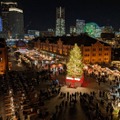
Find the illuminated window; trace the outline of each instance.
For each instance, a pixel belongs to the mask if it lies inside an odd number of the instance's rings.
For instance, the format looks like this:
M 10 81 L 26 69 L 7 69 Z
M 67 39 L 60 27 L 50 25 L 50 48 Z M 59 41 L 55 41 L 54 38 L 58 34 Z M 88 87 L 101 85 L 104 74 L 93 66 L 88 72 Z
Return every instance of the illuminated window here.
M 89 54 L 85 54 L 84 56 L 89 56 Z
M 93 54 L 93 56 L 96 56 L 96 54 Z
M 108 60 L 108 58 L 103 59 L 106 60 Z
M 93 51 L 96 51 L 96 48 L 93 48 Z
M 85 49 L 85 51 L 89 51 L 91 49 Z
M 102 48 L 99 48 L 99 51 L 102 51 Z
M 110 49 L 109 48 L 105 48 L 106 51 Z
M 108 53 L 105 53 L 105 56 L 108 56 Z

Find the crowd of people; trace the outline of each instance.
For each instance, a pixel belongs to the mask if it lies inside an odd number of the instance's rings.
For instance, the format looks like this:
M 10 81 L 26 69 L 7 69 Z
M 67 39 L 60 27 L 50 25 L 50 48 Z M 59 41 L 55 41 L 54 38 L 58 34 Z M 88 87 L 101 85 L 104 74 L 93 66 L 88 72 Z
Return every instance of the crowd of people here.
M 15 102 L 14 103 L 15 108 L 14 109 L 16 114 L 15 115 L 17 119 L 18 120 L 23 116 L 24 118 L 28 118 L 26 116 L 36 113 L 35 116 L 40 116 L 41 112 L 39 112 L 41 107 L 40 106 L 44 105 L 45 100 L 50 99 L 51 99 L 51 97 L 59 94 L 60 92 L 61 87 L 58 80 L 54 80 L 52 81 L 49 75 L 48 71 L 44 70 L 39 72 L 32 73 L 34 72 L 30 70 L 25 70 L 27 71 L 9 71 L 7 75 L 1 77 L 2 80 L 1 81 L 0 92 L 3 97 L 4 101 L 3 102 L 4 106 L 6 104 L 5 101 L 7 96 L 9 96 L 9 90 L 12 90 L 12 95 Z M 10 119 L 14 116 L 10 113 L 9 117 L 7 117 L 8 112 L 6 111 L 5 110 L 6 119 Z M 10 99 L 6 100 L 11 104 Z M 22 110 L 22 114 L 21 116 L 21 112 Z M 8 108 L 11 109 L 11 108 L 12 107 Z

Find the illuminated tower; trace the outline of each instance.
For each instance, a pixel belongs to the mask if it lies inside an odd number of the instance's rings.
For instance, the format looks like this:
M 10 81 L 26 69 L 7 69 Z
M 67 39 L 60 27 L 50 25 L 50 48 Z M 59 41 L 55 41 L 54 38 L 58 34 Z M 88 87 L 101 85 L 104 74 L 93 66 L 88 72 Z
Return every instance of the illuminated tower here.
M 3 2 L 1 2 L 1 14 L 3 26 L 3 32 L 7 35 L 8 35 L 9 29 L 8 16 L 9 12 L 9 8 L 13 7 L 17 7 L 17 2 L 6 2 L 3 0 Z
M 65 9 L 61 7 L 57 8 L 56 9 L 56 36 L 61 36 L 65 35 Z
M 77 19 L 76 22 L 76 34 L 79 35 L 84 32 L 85 20 L 81 20 Z
M 11 34 L 11 38 L 18 39 L 23 38 L 24 34 L 24 25 L 23 14 L 23 10 L 16 8 L 9 8 L 9 17 L 8 15 L 9 21 L 8 19 L 9 23 L 9 30 Z

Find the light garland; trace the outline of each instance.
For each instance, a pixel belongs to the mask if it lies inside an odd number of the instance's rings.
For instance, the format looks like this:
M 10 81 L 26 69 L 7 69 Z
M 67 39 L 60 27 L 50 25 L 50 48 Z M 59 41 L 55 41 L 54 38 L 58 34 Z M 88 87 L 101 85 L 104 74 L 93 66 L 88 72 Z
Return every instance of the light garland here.
M 77 78 L 81 77 L 81 76 L 83 73 L 83 68 L 82 57 L 80 48 L 76 45 L 78 44 L 75 44 L 73 48 L 70 52 L 69 60 L 67 64 L 67 76 L 69 77 L 73 77 Z

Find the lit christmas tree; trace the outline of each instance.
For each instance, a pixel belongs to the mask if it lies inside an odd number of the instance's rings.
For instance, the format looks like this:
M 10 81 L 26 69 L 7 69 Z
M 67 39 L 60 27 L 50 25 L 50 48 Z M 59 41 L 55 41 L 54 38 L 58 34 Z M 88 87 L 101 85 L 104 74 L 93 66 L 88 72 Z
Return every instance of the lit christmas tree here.
M 83 74 L 83 65 L 81 51 L 77 44 L 75 44 L 73 48 L 70 52 L 69 59 L 67 65 L 67 77 L 81 78 L 81 77 Z

